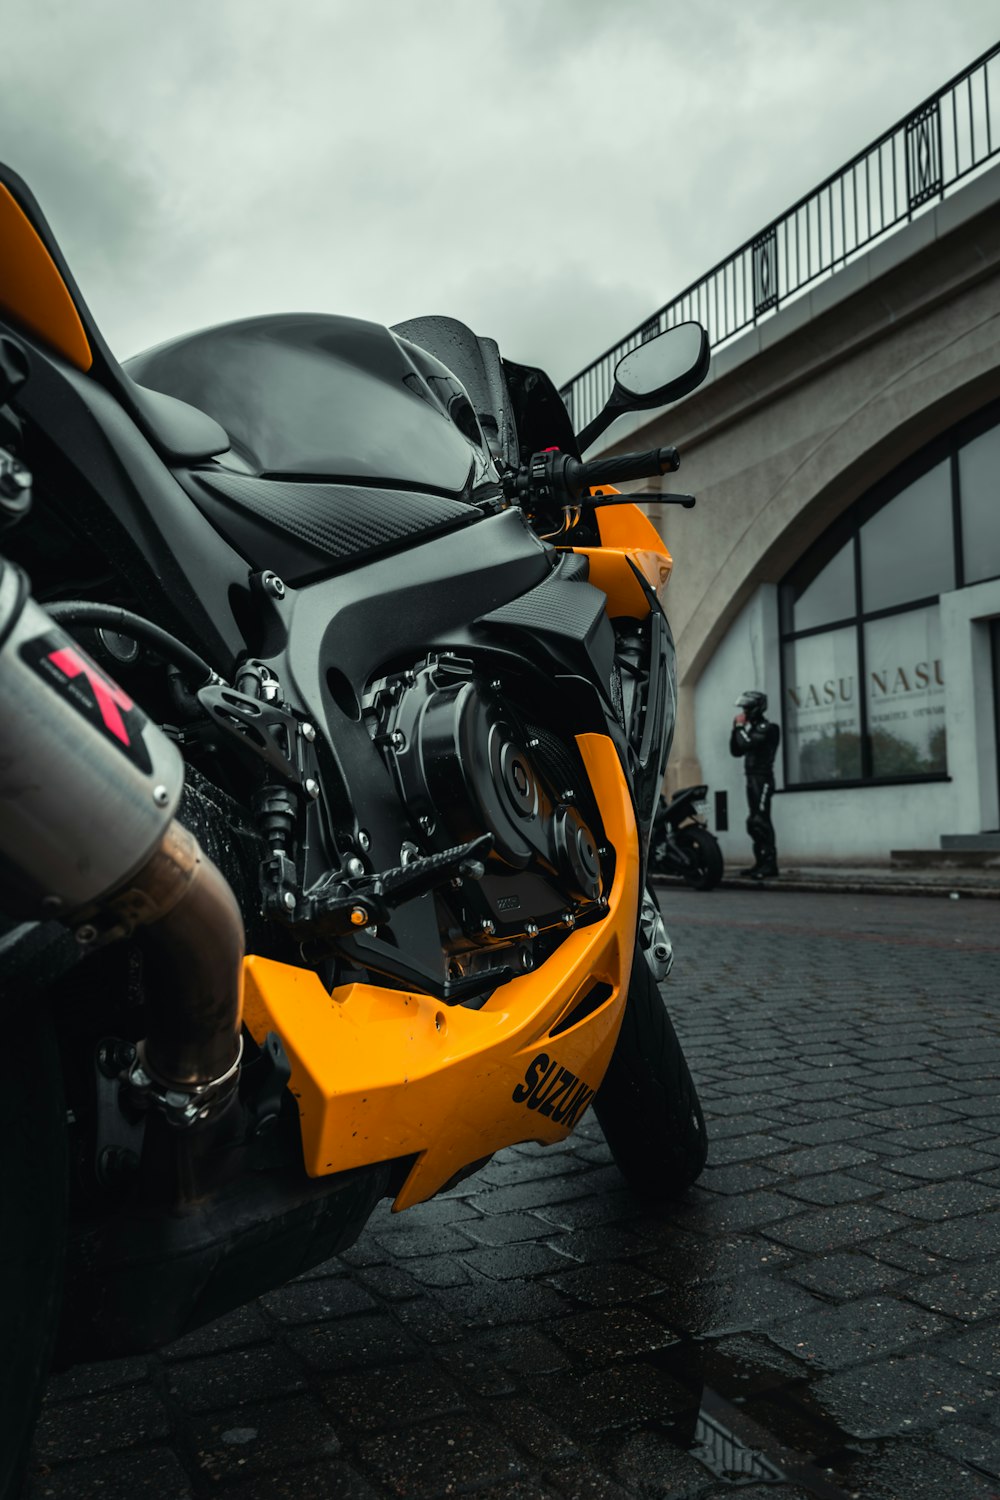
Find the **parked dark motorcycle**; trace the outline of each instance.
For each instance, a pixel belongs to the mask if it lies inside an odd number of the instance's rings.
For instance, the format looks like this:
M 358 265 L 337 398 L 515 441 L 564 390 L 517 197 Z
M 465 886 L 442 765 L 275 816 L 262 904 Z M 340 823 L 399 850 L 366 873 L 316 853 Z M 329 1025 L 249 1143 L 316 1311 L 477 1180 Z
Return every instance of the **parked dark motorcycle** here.
M 677 790 L 669 801 L 661 795 L 654 819 L 649 848 L 649 870 L 650 874 L 679 876 L 690 886 L 699 890 L 709 890 L 720 884 L 724 871 L 724 861 L 718 841 L 709 830 L 702 809 L 709 788 L 703 785 Z
M 108 350 L 28 189 L 0 168 L 0 958 L 4 1035 L 0 1059 L 0 1348 L 0 1495 L 14 1493 L 51 1350 L 62 1363 L 141 1352 L 178 1336 L 346 1249 L 384 1196 L 400 1210 L 443 1191 L 515 1141 L 561 1141 L 592 1104 L 623 1174 L 637 1190 L 663 1199 L 693 1183 L 706 1159 L 705 1121 L 656 983 L 669 969 L 670 943 L 645 884 L 645 853 L 673 728 L 674 652 L 660 598 L 672 561 L 643 512 L 609 486 L 676 469 L 673 448 L 582 463 L 581 448 L 619 412 L 660 406 L 694 388 L 708 372 L 707 335 L 687 323 L 624 356 L 607 409 L 578 439 L 551 381 L 449 318 L 423 318 L 390 329 L 350 318 L 302 314 L 245 320 L 175 340 L 120 366 Z

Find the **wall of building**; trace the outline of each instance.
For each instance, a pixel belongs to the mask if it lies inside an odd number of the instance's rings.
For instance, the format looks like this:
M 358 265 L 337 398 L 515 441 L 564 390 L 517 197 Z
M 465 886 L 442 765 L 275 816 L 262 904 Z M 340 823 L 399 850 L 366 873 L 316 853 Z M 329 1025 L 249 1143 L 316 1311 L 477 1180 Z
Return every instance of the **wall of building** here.
M 627 451 L 675 442 L 682 454 L 681 475 L 666 477 L 658 488 L 691 490 L 699 499 L 695 512 L 652 504 L 649 511 L 675 558 L 666 600 L 678 649 L 678 725 L 667 778 L 668 790 L 701 781 L 728 790 L 735 829 L 723 837 L 729 858 L 746 851 L 739 764 L 727 756 L 732 700 L 749 685 L 762 686 L 779 705 L 776 584 L 841 513 L 928 441 L 1000 396 L 1000 167 L 994 167 L 874 249 L 716 354 L 705 385 L 664 413 L 630 417 L 617 424 L 598 452 Z M 798 857 L 887 857 L 893 847 L 937 847 L 940 835 L 998 826 L 987 616 L 1000 613 L 994 584 L 941 599 L 942 632 L 949 640 L 948 740 L 950 782 L 786 793 L 775 799 L 779 840 Z
M 854 859 L 884 861 L 893 849 L 936 849 L 941 833 L 971 833 L 1000 824 L 996 734 L 988 621 L 1000 615 L 1000 582 L 996 580 L 941 595 L 941 645 L 947 691 L 946 718 L 949 781 L 785 792 L 782 757 L 778 757 L 773 815 L 780 860 L 788 863 Z M 755 686 L 768 693 L 770 717 L 782 722 L 777 589 L 770 583 L 758 587 L 726 631 L 691 693 L 697 763 L 709 790 L 710 821 L 717 791 L 728 793 L 729 830 L 718 834 L 728 864 L 750 863 L 752 851 L 745 830 L 746 805 L 742 762 L 729 753 L 729 734 L 736 702 L 742 691 Z

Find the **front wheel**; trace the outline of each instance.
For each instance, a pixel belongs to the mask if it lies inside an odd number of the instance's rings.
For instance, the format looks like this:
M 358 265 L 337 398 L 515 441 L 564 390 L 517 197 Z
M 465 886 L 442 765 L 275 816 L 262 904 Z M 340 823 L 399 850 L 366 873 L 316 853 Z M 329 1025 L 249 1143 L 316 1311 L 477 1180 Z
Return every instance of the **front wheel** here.
M 618 1168 L 634 1192 L 650 1198 L 665 1200 L 680 1194 L 697 1180 L 705 1164 L 708 1144 L 704 1119 L 691 1075 L 659 989 L 641 952 L 637 949 L 621 1029 L 607 1073 L 594 1099 L 594 1109 Z
M 688 857 L 691 862 L 682 873 L 686 884 L 697 890 L 709 890 L 718 885 L 722 878 L 724 869 L 723 856 L 719 845 L 713 834 L 700 826 L 680 828 L 675 835 L 676 844 Z

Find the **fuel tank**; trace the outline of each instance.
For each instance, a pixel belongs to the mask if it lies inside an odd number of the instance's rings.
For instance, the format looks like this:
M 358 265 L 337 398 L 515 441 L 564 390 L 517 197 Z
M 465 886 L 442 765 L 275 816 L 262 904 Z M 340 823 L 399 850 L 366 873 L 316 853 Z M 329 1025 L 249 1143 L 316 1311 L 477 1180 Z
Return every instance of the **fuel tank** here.
M 187 402 L 221 423 L 245 474 L 285 479 L 343 481 L 459 497 L 493 476 L 489 450 L 467 392 L 452 373 L 431 354 L 381 325 L 345 316 L 282 313 L 225 324 L 169 341 L 128 361 L 124 368 L 137 384 Z

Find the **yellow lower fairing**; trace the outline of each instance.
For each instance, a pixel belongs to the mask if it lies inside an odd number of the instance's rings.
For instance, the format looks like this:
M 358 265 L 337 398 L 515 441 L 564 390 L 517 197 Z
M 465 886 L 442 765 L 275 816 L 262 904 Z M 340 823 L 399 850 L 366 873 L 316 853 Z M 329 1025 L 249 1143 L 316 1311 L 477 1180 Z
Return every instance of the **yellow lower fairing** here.
M 616 851 L 616 868 L 605 919 L 571 933 L 546 964 L 500 988 L 480 1011 L 445 1005 L 428 996 L 355 983 L 328 994 L 315 973 L 258 957 L 247 958 L 244 1020 L 258 1043 L 273 1029 L 282 1039 L 291 1064 L 291 1088 L 298 1101 L 306 1169 L 312 1177 L 412 1154 L 418 1157 L 394 1203 L 399 1210 L 430 1197 L 464 1167 L 524 1139 L 552 1142 L 563 1138 L 583 1114 L 606 1069 L 620 1025 L 634 947 L 639 894 L 637 831 L 628 787 L 611 739 L 585 734 L 576 740 L 600 805 L 606 836 Z M 607 987 L 595 1009 L 561 1031 L 556 1028 L 599 985 Z

